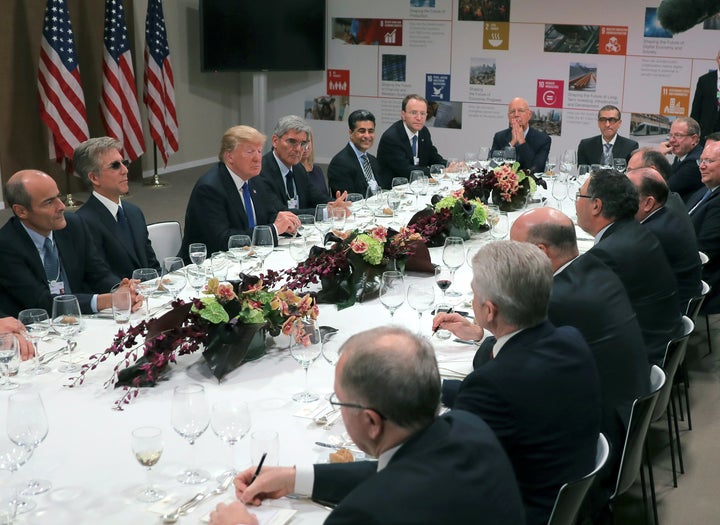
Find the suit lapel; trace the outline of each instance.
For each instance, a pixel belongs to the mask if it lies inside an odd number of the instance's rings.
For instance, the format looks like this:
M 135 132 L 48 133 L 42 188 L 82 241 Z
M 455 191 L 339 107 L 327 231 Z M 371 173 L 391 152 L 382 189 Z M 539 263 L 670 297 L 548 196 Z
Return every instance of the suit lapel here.
M 245 212 L 244 204 L 238 190 L 232 175 L 230 173 L 224 163 L 220 163 L 220 167 L 219 171 L 220 175 L 220 179 L 225 192 L 228 196 L 231 207 L 235 210 L 239 217 L 243 228 L 247 228 L 248 224 L 247 216 Z M 251 185 L 251 193 L 254 193 Z
M 140 267 L 140 262 L 137 256 L 137 251 L 135 247 L 127 243 L 125 236 L 121 234 L 117 222 L 108 209 L 93 195 L 88 200 L 86 205 L 91 205 L 95 211 L 95 213 L 103 226 L 109 231 L 112 236 L 119 244 L 125 248 L 125 252 L 136 267 Z M 128 222 L 132 231 L 131 221 L 125 209 Z M 133 231 L 133 238 L 135 238 L 135 234 Z

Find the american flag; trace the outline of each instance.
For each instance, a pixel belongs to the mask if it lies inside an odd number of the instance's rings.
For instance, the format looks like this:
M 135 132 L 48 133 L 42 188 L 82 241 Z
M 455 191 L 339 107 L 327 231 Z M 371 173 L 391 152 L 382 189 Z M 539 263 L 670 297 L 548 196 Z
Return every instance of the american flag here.
M 100 102 L 101 115 L 107 134 L 122 142 L 126 157 L 133 161 L 144 153 L 144 143 L 131 54 L 122 0 L 105 0 L 103 74 L 102 96 Z
M 85 103 L 82 89 L 78 62 L 70 19 L 65 0 L 48 0 L 46 6 L 38 72 L 38 92 L 41 118 L 50 131 L 49 139 L 50 157 L 60 162 L 65 158 L 71 159 L 75 148 L 89 137 Z
M 143 99 L 148 109 L 148 117 L 151 135 L 166 165 L 169 156 L 178 150 L 178 127 L 175 107 L 173 75 L 169 57 L 169 51 L 161 0 L 149 0 L 146 22 L 145 70 Z

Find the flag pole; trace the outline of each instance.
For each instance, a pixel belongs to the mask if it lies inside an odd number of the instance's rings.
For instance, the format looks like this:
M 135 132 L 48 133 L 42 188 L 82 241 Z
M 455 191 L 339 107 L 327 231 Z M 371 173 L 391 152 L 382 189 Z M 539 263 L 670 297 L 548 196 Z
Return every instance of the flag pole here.
M 144 185 L 153 188 L 159 189 L 171 186 L 169 183 L 163 182 L 160 179 L 158 174 L 157 159 L 157 147 L 155 143 L 153 143 L 153 163 L 154 173 L 152 178 L 144 182 Z
M 75 209 L 80 207 L 83 203 L 83 201 L 77 200 L 74 199 L 70 190 L 71 181 L 73 176 L 70 168 L 70 164 L 67 158 L 65 158 L 64 161 L 66 180 L 66 186 L 67 192 L 65 198 L 63 202 L 66 208 L 71 208 Z

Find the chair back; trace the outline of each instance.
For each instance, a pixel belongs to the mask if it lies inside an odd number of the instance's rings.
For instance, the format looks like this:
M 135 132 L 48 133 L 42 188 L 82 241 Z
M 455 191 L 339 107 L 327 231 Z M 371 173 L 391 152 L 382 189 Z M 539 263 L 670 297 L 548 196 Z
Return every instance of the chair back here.
M 580 479 L 564 484 L 560 489 L 547 525 L 574 525 L 581 505 L 586 495 L 598 472 L 603 468 L 607 461 L 609 454 L 609 445 L 607 440 L 601 432 L 598 437 L 595 466 L 592 471 Z
M 695 321 L 704 301 L 707 294 L 710 291 L 710 287 L 708 283 L 704 281 L 701 281 L 702 287 L 700 295 L 694 297 L 689 300 L 686 309 L 685 315 L 690 318 L 693 322 Z
M 651 392 L 647 395 L 636 399 L 633 403 L 629 423 L 622 454 L 615 490 L 610 499 L 614 499 L 628 490 L 637 478 L 642 462 L 644 446 L 653 411 L 660 391 L 666 383 L 666 375 L 658 365 L 652 365 L 650 372 L 650 380 Z
M 157 258 L 161 265 L 165 257 L 176 256 L 180 249 L 182 242 L 182 235 L 179 222 L 175 221 L 168 221 L 155 223 L 148 225 L 148 235 Z
M 687 343 L 691 334 L 694 329 L 694 323 L 687 316 L 683 316 L 682 320 L 683 326 L 683 335 L 670 341 L 667 346 L 665 356 L 662 364 L 662 368 L 666 375 L 666 382 L 659 394 L 653 413 L 652 421 L 657 421 L 664 413 L 668 406 L 674 383 L 674 378 L 678 368 L 685 358 Z
M 702 265 L 704 266 L 709 260 L 709 256 L 703 252 L 699 250 L 698 254 Z

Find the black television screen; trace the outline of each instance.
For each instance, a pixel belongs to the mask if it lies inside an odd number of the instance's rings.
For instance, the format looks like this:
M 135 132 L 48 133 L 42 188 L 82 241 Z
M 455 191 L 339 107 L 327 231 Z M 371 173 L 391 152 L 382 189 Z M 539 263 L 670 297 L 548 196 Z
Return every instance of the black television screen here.
M 325 0 L 200 0 L 201 71 L 308 71 L 325 69 L 325 41 L 326 13 Z

